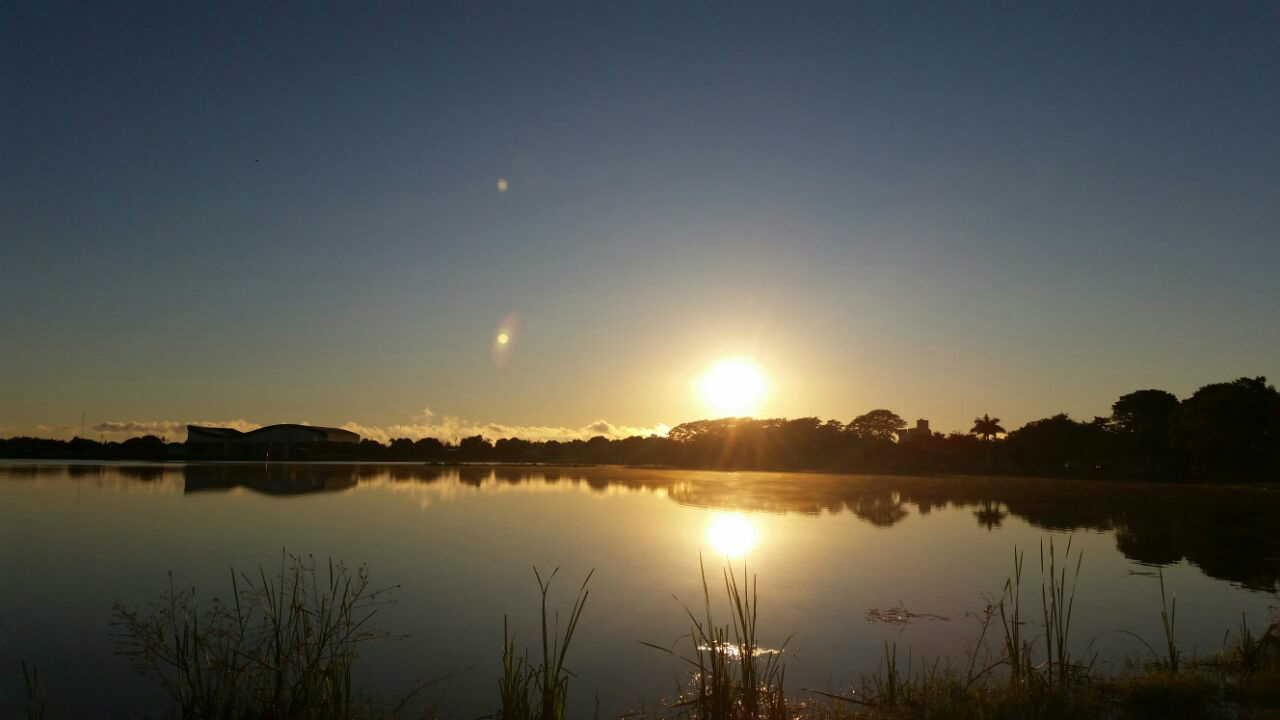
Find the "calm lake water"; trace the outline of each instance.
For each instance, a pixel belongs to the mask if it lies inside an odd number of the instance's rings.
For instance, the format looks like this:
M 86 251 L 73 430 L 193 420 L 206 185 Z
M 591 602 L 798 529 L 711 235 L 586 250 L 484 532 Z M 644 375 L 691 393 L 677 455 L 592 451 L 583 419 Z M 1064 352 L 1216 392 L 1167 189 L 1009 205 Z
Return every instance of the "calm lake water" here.
M 1089 645 L 1114 667 L 1145 650 L 1135 639 L 1108 630 L 1134 631 L 1156 646 L 1160 640 L 1158 566 L 1177 598 L 1179 642 L 1188 649 L 1215 650 L 1243 612 L 1258 626 L 1275 604 L 1280 578 L 1280 492 L 1256 489 L 1009 479 L 854 476 L 601 468 L 525 468 L 247 464 L 137 465 L 0 464 L 0 716 L 11 716 L 24 702 L 19 661 L 37 664 L 54 717 L 128 716 L 157 709 L 157 696 L 114 653 L 110 624 L 113 603 L 142 606 L 167 589 L 166 571 L 206 599 L 229 594 L 229 568 L 279 567 L 281 550 L 368 564 L 375 585 L 399 585 L 395 604 L 381 611 L 374 624 L 403 637 L 365 646 L 358 679 L 386 699 L 424 680 L 450 676 L 428 692 L 453 716 L 470 719 L 494 710 L 504 613 L 524 644 L 536 640 L 537 588 L 531 568 L 560 568 L 551 599 L 566 610 L 581 579 L 592 569 L 591 594 L 570 654 L 572 702 L 585 711 L 599 695 L 602 717 L 654 705 L 674 691 L 683 669 L 639 640 L 668 646 L 689 630 L 679 601 L 700 602 L 699 553 L 717 575 L 727 553 L 759 577 L 762 642 L 776 646 L 792 635 L 786 654 L 788 687 L 838 690 L 876 668 L 886 639 L 914 657 L 951 656 L 959 660 L 979 629 L 973 617 L 1011 574 L 1013 547 L 1027 549 L 1024 590 L 1037 599 L 1041 541 L 1084 551 L 1073 629 L 1077 652 Z M 868 610 L 900 607 L 946 617 L 899 625 L 868 621 Z

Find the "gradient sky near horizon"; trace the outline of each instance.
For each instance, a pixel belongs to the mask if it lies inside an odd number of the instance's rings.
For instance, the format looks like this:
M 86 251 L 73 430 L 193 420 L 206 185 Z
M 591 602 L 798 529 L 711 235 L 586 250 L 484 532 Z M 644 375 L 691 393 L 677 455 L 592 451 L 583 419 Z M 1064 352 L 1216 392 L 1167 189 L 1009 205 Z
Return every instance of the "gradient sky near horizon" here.
M 573 432 L 602 420 L 620 428 L 650 428 L 708 416 L 693 386 L 705 366 L 724 356 L 751 356 L 771 380 L 760 415 L 849 418 L 878 406 L 932 420 L 935 430 L 967 430 L 975 414 L 992 413 L 1010 428 L 1063 410 L 1086 420 L 1132 389 L 1159 387 L 1184 397 L 1205 383 L 1280 372 L 1280 6 L 1269 2 L 833 4 L 678 3 L 150 4 L 13 3 L 0 9 L 0 435 L 78 433 L 81 414 L 104 431 L 197 421 L 300 422 L 388 429 L 455 425 Z M 495 363 L 494 337 L 511 323 L 508 355 Z

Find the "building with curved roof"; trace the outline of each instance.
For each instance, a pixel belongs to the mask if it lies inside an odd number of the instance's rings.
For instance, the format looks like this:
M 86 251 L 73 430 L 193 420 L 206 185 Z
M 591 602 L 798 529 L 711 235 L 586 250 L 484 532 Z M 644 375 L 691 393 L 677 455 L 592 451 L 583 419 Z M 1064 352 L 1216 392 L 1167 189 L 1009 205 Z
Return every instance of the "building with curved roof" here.
M 338 428 L 296 424 L 275 424 L 245 432 L 231 428 L 188 425 L 187 443 L 274 444 L 296 445 L 323 442 L 356 443 L 360 442 L 360 436 L 353 432 Z

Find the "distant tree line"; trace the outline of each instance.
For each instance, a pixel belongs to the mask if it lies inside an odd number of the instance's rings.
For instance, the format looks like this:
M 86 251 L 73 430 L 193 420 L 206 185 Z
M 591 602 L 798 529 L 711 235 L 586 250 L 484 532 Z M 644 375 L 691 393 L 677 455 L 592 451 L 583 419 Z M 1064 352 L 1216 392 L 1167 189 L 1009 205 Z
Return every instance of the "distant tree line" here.
M 289 459 L 386 462 L 597 464 L 657 465 L 696 468 L 895 473 L 1007 474 L 1187 481 L 1280 481 L 1280 393 L 1262 377 L 1243 377 L 1232 382 L 1209 384 L 1182 400 L 1163 390 L 1140 390 L 1118 397 L 1109 416 L 1080 422 L 1061 413 L 1006 432 L 998 418 L 981 415 L 968 433 L 904 432 L 908 423 L 888 409 L 876 409 L 844 422 L 810 417 L 794 419 L 727 418 L 683 423 L 664 437 L 596 438 L 563 442 L 505 438 L 494 441 L 478 435 L 452 443 L 432 438 L 293 446 Z M 251 460 L 282 459 L 280 448 L 256 446 L 202 446 L 168 443 L 152 435 L 118 442 L 101 443 L 81 438 L 63 441 L 23 437 L 0 440 L 0 457 L 116 460 L 229 459 Z

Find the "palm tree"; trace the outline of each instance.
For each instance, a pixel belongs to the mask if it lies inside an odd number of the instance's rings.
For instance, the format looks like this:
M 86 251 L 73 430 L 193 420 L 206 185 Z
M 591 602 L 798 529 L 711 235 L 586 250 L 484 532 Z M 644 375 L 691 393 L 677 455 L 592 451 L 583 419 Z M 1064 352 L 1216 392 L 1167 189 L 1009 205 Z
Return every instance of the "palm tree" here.
M 1005 434 L 1006 430 L 999 425 L 999 418 L 991 418 L 986 414 L 979 418 L 975 418 L 974 426 L 970 431 L 970 433 L 978 436 L 985 440 L 991 439 L 1000 434 Z

